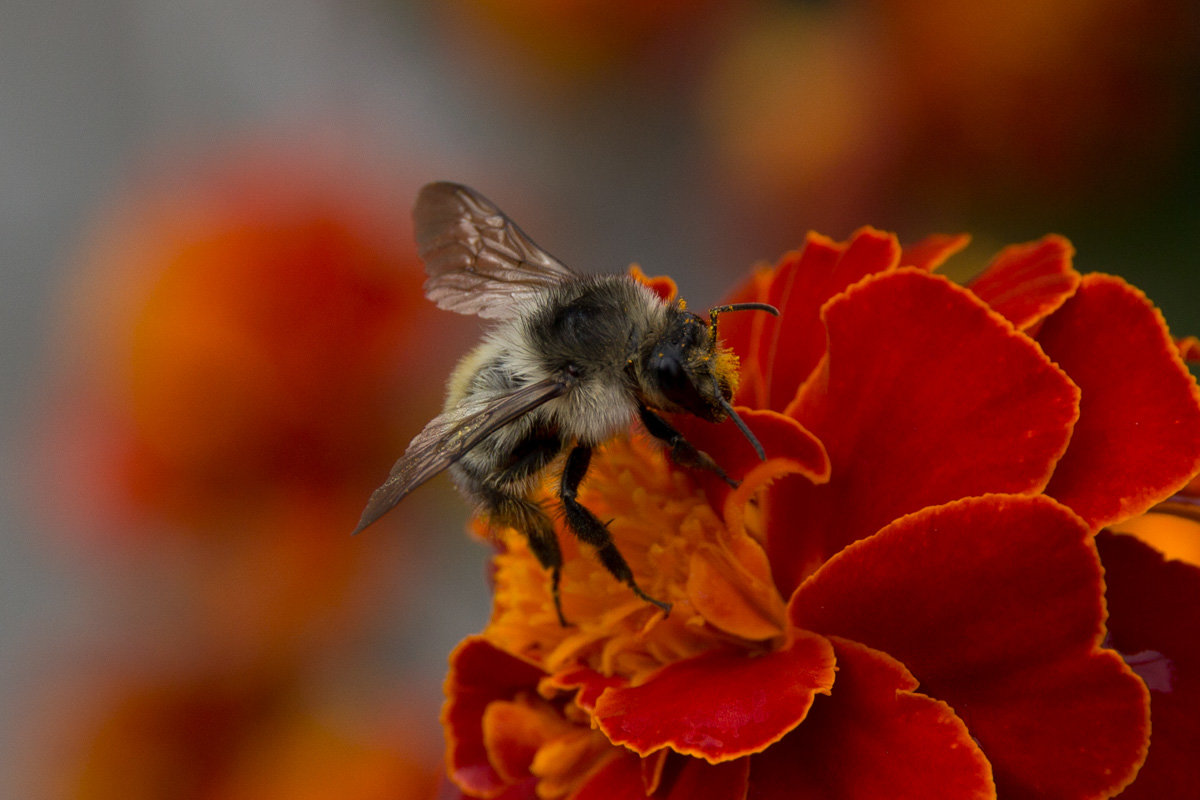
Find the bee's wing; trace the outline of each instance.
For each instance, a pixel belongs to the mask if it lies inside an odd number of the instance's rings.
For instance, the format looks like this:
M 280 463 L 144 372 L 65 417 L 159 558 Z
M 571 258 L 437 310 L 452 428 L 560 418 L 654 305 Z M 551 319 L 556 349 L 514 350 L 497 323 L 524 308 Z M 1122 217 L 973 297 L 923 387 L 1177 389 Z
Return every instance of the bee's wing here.
M 410 443 L 405 453 L 394 465 L 386 481 L 373 492 L 354 532 L 356 534 L 377 520 L 415 488 L 454 463 L 492 432 L 565 392 L 567 383 L 559 379 L 552 378 L 521 387 L 507 394 L 480 401 L 462 403 L 434 418 Z
M 454 183 L 439 182 L 426 185 L 419 193 L 413 213 L 418 249 L 429 277 L 424 286 L 426 296 L 441 308 L 488 318 L 509 318 L 525 305 L 522 301 L 544 292 L 548 287 L 575 279 L 577 275 L 539 247 L 491 202 L 470 188 Z

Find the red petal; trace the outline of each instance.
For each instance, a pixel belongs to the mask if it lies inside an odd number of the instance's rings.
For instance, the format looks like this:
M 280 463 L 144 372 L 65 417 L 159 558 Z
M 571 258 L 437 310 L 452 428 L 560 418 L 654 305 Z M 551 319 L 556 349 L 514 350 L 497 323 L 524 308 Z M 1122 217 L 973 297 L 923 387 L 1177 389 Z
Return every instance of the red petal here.
M 658 791 L 668 759 L 674 753 L 665 748 L 642 759 L 640 763 L 643 786 L 646 796 L 651 795 Z
M 966 234 L 947 235 L 943 234 L 934 234 L 918 242 L 908 245 L 903 248 L 899 264 L 903 266 L 915 267 L 924 271 L 931 272 L 939 268 L 944 262 L 967 246 L 970 241 L 970 236 Z
M 532 778 L 518 784 L 514 784 L 498 794 L 489 795 L 489 800 L 539 800 L 536 793 L 537 779 Z M 436 791 L 435 800 L 477 800 L 481 796 L 473 793 L 468 794 L 459 787 L 450 782 L 448 778 L 443 777 Z
M 1160 652 L 1191 669 L 1200 669 L 1200 584 L 1200 568 L 1177 561 L 1164 559 L 1162 554 L 1133 536 L 1101 532 L 1097 537 L 1097 544 L 1105 567 L 1110 618 L 1109 627 L 1113 646 L 1122 652 L 1131 653 L 1148 650 Z
M 829 356 L 801 391 L 791 412 L 826 445 L 833 475 L 824 486 L 807 486 L 796 480 L 778 483 L 769 496 L 767 544 L 780 590 L 786 595 L 811 568 L 851 542 L 872 534 L 894 519 L 921 508 L 987 492 L 1030 492 L 1042 489 L 1067 444 L 1077 411 L 1078 391 L 1031 340 L 965 290 L 942 278 L 908 268 L 865 280 L 828 304 L 824 312 L 829 334 Z M 887 343 L 887 354 L 880 356 L 880 342 Z
M 1018 328 L 1026 330 L 1058 309 L 1076 290 L 1080 282 L 1080 275 L 1072 268 L 1073 247 L 1065 237 L 1050 235 L 1036 242 L 1009 246 L 998 254 L 984 271 L 967 285 L 977 296 L 1011 321 Z
M 893 236 L 866 228 L 857 232 L 848 243 L 843 245 L 810 233 L 803 250 L 785 255 L 777 269 L 766 300 L 780 309 L 781 317 L 764 321 L 764 331 L 757 357 L 763 366 L 766 383 L 766 407 L 780 411 L 790 402 L 801 383 L 818 363 L 825 351 L 826 338 L 818 310 L 830 298 L 867 275 L 895 268 L 900 258 L 900 247 Z
M 643 788 L 641 760 L 629 752 L 615 751 L 615 756 L 588 778 L 583 786 L 570 800 L 645 800 L 647 796 Z
M 1176 341 L 1176 345 L 1181 357 L 1185 362 L 1194 363 L 1200 362 L 1200 338 L 1193 336 L 1181 337 Z
M 785 474 L 798 473 L 811 482 L 823 482 L 829 478 L 829 459 L 821 442 L 794 419 L 773 411 L 737 407 L 737 411 L 762 445 L 768 460 L 778 459 L 787 462 L 778 469 L 770 470 L 772 478 Z M 747 496 L 761 484 L 754 481 L 751 473 L 763 465 L 750 443 L 732 421 L 714 425 L 693 416 L 680 414 L 672 417 L 672 423 L 691 444 L 710 455 L 730 477 L 744 484 Z M 694 470 L 694 478 L 704 490 L 711 506 L 718 511 L 723 510 L 732 489 L 714 474 L 705 470 Z
M 677 757 L 680 763 L 672 775 L 663 777 L 664 784 L 670 787 L 664 791 L 661 786 L 656 796 L 662 800 L 745 800 L 749 759 L 742 759 L 717 765 L 712 765 L 698 759 Z M 644 788 L 643 773 L 645 761 L 624 752 L 595 773 L 571 800 L 644 800 L 648 795 Z
M 557 690 L 578 690 L 574 701 L 583 709 L 590 711 L 594 706 L 596 700 L 605 688 L 623 685 L 626 681 L 622 678 L 605 676 L 589 667 L 579 666 L 574 669 L 556 673 L 543 679 L 541 686 Z
M 545 672 L 495 647 L 481 637 L 469 637 L 460 643 L 450 657 L 450 669 L 445 685 L 447 700 L 442 713 L 442 722 L 447 737 L 447 763 L 452 779 L 469 794 L 496 794 L 509 784 L 490 763 L 483 736 L 483 714 L 492 701 L 510 699 L 519 691 L 533 691 Z
M 648 287 L 664 301 L 669 302 L 673 301 L 677 294 L 677 286 L 674 280 L 668 276 L 648 276 L 638 265 L 634 264 L 629 267 L 629 275 L 636 281 Z
M 1117 277 L 1088 274 L 1075 296 L 1044 323 L 1037 340 L 1082 389 L 1080 418 L 1070 444 L 1046 492 L 1064 502 L 1095 527 L 1139 514 L 1185 485 L 1200 469 L 1200 390 L 1179 357 L 1159 312 L 1135 289 Z
M 1001 797 L 1094 797 L 1123 786 L 1141 765 L 1147 733 L 1145 686 L 1112 652 L 1099 650 L 1104 614 L 1100 565 L 1088 527 L 1069 510 L 1048 498 L 992 495 L 927 509 L 900 520 L 835 556 L 797 590 L 789 609 L 794 623 L 807 629 L 852 639 L 896 656 L 917 676 L 926 692 L 951 704 L 990 758 Z
M 750 762 L 750 758 L 743 758 L 732 761 L 714 765 L 696 758 L 685 758 L 683 767 L 670 784 L 668 792 L 663 796 L 665 800 L 743 800 L 746 796 Z
M 750 796 L 754 800 L 804 800 L 811 798 L 919 800 L 941 797 L 969 800 L 995 797 L 990 765 L 964 724 L 947 704 L 912 691 L 918 684 L 901 664 L 883 653 L 844 639 L 833 639 L 838 665 L 837 685 L 831 697 L 818 699 L 803 724 L 767 751 L 751 757 Z
M 548 740 L 571 732 L 571 724 L 561 717 L 548 715 L 545 711 L 520 702 L 503 700 L 494 700 L 487 705 L 482 720 L 483 738 L 489 758 L 489 762 L 505 782 L 518 782 L 530 776 L 530 767 L 537 752 Z
M 1134 537 L 1101 532 L 1096 540 L 1106 573 L 1111 645 L 1123 653 L 1150 688 L 1152 728 L 1149 755 L 1134 784 L 1120 796 L 1124 798 L 1155 800 L 1168 797 L 1200 797 L 1200 660 L 1200 569 L 1181 562 L 1164 560 L 1160 554 Z
M 938 693 L 954 705 L 992 761 L 999 795 L 1006 798 L 1061 798 L 1068 800 L 1112 796 L 1133 781 L 1146 756 L 1150 726 L 1148 699 L 1145 687 L 1116 653 L 1107 650 L 1094 653 L 1090 658 L 1062 661 L 1038 668 L 1032 675 L 1010 675 L 989 685 L 969 687 L 954 693 L 964 699 L 955 699 L 949 691 Z
M 757 357 L 761 351 L 765 325 L 771 317 L 764 313 L 744 312 L 727 315 L 721 318 L 718 329 L 721 341 L 741 358 L 740 380 L 736 402 L 758 408 L 765 406 L 764 366 Z M 767 268 L 755 269 L 753 275 L 725 298 L 724 303 L 755 302 L 767 302 L 768 291 L 774 276 L 774 270 Z
M 834 679 L 834 657 L 827 639 L 801 632 L 787 648 L 754 656 L 743 650 L 718 650 L 669 664 L 637 687 L 607 689 L 600 697 L 594 709 L 594 720 L 609 739 L 644 756 L 667 745 L 679 753 L 700 757 L 712 763 L 728 761 L 756 752 L 776 741 L 803 720 L 816 693 L 827 693 Z

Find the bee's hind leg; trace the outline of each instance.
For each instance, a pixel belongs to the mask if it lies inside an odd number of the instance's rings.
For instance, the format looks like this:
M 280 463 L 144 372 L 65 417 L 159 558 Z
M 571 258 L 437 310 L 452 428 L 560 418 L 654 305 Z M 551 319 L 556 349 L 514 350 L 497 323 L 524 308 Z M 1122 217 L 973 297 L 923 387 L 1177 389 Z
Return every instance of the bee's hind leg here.
M 493 489 L 485 495 L 486 516 L 493 522 L 516 529 L 525 535 L 531 551 L 541 565 L 551 573 L 551 588 L 554 605 L 560 623 L 564 628 L 569 625 L 563 614 L 559 588 L 563 559 L 553 523 L 540 504 L 527 498 Z
M 598 558 L 604 567 L 619 581 L 625 584 L 641 599 L 658 607 L 666 614 L 670 613 L 671 605 L 647 595 L 637 584 L 628 564 L 617 548 L 606 526 L 589 510 L 577 501 L 577 490 L 589 467 L 592 448 L 578 444 L 569 454 L 561 476 L 560 495 L 568 527 L 582 541 L 594 547 Z
M 643 425 L 650 434 L 670 446 L 672 459 L 677 463 L 687 467 L 706 469 L 714 473 L 732 488 L 737 489 L 740 484 L 735 480 L 731 479 L 723 469 L 706 453 L 698 449 L 684 438 L 682 434 L 662 418 L 644 406 L 639 406 L 639 414 Z

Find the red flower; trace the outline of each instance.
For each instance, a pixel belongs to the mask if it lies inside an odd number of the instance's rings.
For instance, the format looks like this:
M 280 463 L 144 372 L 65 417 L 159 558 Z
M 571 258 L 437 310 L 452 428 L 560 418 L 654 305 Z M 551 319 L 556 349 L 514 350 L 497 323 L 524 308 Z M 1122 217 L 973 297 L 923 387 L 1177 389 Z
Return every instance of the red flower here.
M 1158 313 L 1139 292 L 1113 276 L 1076 274 L 1070 245 L 1058 236 L 1007 249 L 966 288 L 930 273 L 966 240 L 941 236 L 902 250 L 893 237 L 867 228 L 842 245 L 817 236 L 736 290 L 734 299 L 773 302 L 783 315 L 730 315 L 722 333 L 743 360 L 738 409 L 763 443 L 769 459 L 761 464 L 734 428 L 677 418 L 687 437 L 743 481 L 736 491 L 706 474 L 678 469 L 641 436 L 608 445 L 581 490 L 581 500 L 605 520 L 646 593 L 674 604 L 669 618 L 632 595 L 564 535 L 563 607 L 574 628 L 558 625 L 543 571 L 513 531 L 495 560 L 496 604 L 488 627 L 453 653 L 444 714 L 451 777 L 468 796 L 749 798 L 1110 797 L 1132 783 L 1145 760 L 1150 732 L 1148 685 L 1117 651 L 1106 646 L 1105 581 L 1094 535 L 1102 526 L 1141 514 L 1183 487 L 1200 469 L 1200 395 Z M 1169 782 L 1178 743 L 1170 727 L 1162 744 Z M 1195 663 L 1183 646 L 1162 651 L 1180 671 Z

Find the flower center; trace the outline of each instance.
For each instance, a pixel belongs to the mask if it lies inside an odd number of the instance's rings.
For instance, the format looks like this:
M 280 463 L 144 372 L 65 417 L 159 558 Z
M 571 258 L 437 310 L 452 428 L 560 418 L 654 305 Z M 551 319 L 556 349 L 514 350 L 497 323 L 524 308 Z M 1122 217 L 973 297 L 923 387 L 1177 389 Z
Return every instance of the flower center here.
M 669 617 L 640 599 L 601 566 L 587 547 L 582 547 L 560 520 L 557 527 L 565 561 L 560 588 L 564 613 L 571 626 L 560 626 L 550 597 L 550 580 L 517 531 L 502 532 L 505 549 L 495 560 L 496 602 L 485 635 L 503 648 L 531 659 L 553 674 L 578 665 L 635 682 L 662 666 L 730 643 L 753 650 L 777 647 L 785 634 L 785 604 L 773 584 L 762 546 L 741 529 L 733 530 L 709 505 L 687 470 L 671 465 L 658 444 L 636 436 L 613 441 L 598 450 L 578 495 L 581 502 L 609 525 L 608 529 L 643 591 L 674 606 Z M 540 499 L 551 508 L 558 500 L 547 488 Z

